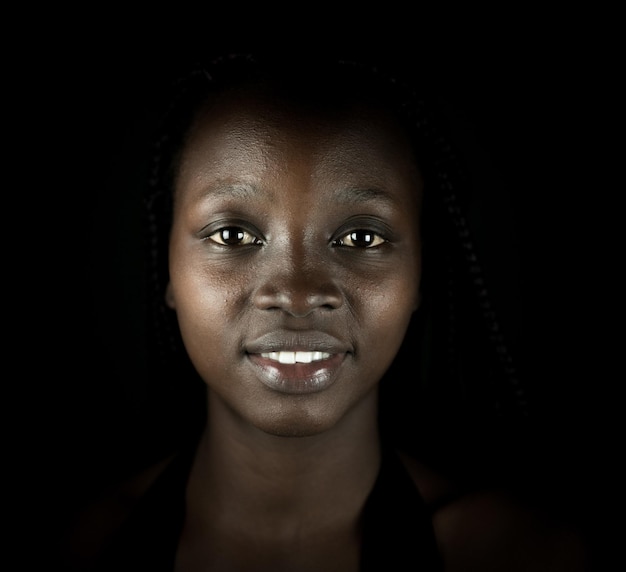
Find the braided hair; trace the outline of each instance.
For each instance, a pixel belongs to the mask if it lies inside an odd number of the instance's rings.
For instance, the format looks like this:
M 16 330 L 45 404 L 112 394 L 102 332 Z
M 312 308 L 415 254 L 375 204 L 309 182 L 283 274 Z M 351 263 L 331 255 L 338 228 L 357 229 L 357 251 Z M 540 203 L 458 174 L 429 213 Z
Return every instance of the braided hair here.
M 435 108 L 420 91 L 416 78 L 405 78 L 377 63 L 337 58 L 305 58 L 286 55 L 267 57 L 248 54 L 234 54 L 195 63 L 181 73 L 174 83 L 173 96 L 155 134 L 148 183 L 144 197 L 145 230 L 148 264 L 146 285 L 149 308 L 149 343 L 154 355 L 155 370 L 164 384 L 180 394 L 197 396 L 204 388 L 186 355 L 178 329 L 175 313 L 166 307 L 164 297 L 168 276 L 168 242 L 172 213 L 173 187 L 178 155 L 195 112 L 210 94 L 221 93 L 243 82 L 262 82 L 267 75 L 286 78 L 285 89 L 299 81 L 317 85 L 311 97 L 333 97 L 353 79 L 368 91 L 359 97 L 383 97 L 406 126 L 425 182 L 421 226 L 423 249 L 422 303 L 412 320 L 399 354 L 381 382 L 381 426 L 409 441 L 420 426 L 437 421 L 439 425 L 459 428 L 461 424 L 497 418 L 522 418 L 528 414 L 528 403 L 495 311 L 466 216 L 470 199 L 468 178 Z

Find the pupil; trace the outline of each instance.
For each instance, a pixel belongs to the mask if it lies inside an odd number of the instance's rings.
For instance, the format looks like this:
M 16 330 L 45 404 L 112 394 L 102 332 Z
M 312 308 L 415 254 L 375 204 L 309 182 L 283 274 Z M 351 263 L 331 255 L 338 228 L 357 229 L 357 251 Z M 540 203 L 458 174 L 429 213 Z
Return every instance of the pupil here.
M 371 244 L 372 240 L 372 234 L 366 231 L 356 231 L 351 233 L 350 237 L 352 241 L 355 245 L 362 246 L 367 246 Z
M 244 236 L 244 232 L 242 230 L 234 228 L 231 228 L 222 230 L 222 238 L 225 243 L 230 244 L 235 244 L 243 240 Z

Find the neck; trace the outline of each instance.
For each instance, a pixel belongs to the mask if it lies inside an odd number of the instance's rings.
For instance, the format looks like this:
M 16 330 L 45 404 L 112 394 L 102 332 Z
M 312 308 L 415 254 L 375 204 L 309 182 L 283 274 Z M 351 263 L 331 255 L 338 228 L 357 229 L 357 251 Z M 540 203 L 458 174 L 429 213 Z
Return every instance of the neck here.
M 377 396 L 367 396 L 331 428 L 318 434 L 299 437 L 287 437 L 268 434 L 241 420 L 214 396 L 210 396 L 208 422 L 199 445 L 189 484 L 188 495 L 192 495 L 194 510 L 202 520 L 244 519 L 251 524 L 263 522 L 265 527 L 273 520 L 279 526 L 291 527 L 294 521 L 326 522 L 358 515 L 375 481 L 380 466 L 380 446 L 377 422 Z

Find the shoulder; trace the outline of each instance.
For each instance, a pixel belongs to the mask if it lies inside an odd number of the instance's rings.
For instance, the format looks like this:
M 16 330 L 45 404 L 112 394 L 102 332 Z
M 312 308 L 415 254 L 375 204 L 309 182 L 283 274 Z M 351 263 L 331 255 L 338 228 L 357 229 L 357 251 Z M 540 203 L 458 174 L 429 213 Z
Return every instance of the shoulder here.
M 453 572 L 459 570 L 542 572 L 583 572 L 588 570 L 588 549 L 584 536 L 573 524 L 542 508 L 529 506 L 506 490 L 477 490 L 465 491 L 452 482 L 413 459 L 402 455 L 405 464 L 424 499 L 433 512 L 433 526 L 439 549 L 446 571 Z
M 58 550 L 59 558 L 67 570 L 87 570 L 99 555 L 109 539 L 117 532 L 142 497 L 172 460 L 174 456 L 170 456 L 115 485 L 103 492 L 80 509 L 74 516 L 66 530 L 62 532 Z
M 433 523 L 443 557 L 449 570 L 465 570 L 468 562 L 480 563 L 480 570 L 514 570 L 540 572 L 581 572 L 587 569 L 585 563 L 587 558 L 584 540 L 580 532 L 575 527 L 544 510 L 526 506 L 505 491 L 478 491 L 464 496 L 438 509 L 434 514 Z

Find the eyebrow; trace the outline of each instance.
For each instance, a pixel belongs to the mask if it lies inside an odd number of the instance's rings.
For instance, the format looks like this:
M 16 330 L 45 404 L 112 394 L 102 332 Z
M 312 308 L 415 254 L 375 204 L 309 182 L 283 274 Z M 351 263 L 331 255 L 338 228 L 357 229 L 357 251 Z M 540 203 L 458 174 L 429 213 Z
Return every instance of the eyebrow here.
M 377 188 L 346 187 L 348 188 L 341 188 L 334 193 L 336 197 L 340 202 L 349 204 L 351 203 L 378 202 L 383 202 L 396 204 L 397 202 L 395 197 L 385 190 Z
M 357 204 L 369 202 L 383 202 L 389 204 L 397 204 L 396 198 L 391 194 L 383 189 L 372 187 L 343 187 L 335 190 L 334 195 L 338 202 L 345 204 Z M 248 184 L 236 183 L 219 185 L 211 188 L 202 193 L 201 200 L 210 197 L 227 197 L 236 199 L 247 200 L 268 192 L 267 190 Z
M 240 199 L 248 199 L 259 194 L 259 188 L 247 184 L 237 183 L 235 184 L 225 184 L 205 189 L 201 196 L 202 199 L 209 197 L 230 197 Z

